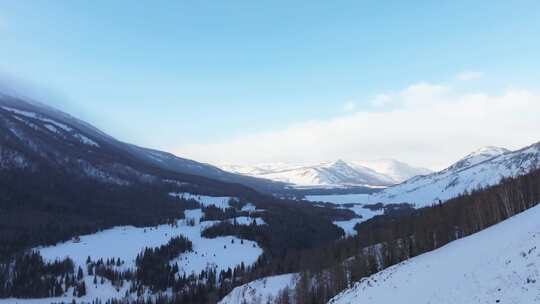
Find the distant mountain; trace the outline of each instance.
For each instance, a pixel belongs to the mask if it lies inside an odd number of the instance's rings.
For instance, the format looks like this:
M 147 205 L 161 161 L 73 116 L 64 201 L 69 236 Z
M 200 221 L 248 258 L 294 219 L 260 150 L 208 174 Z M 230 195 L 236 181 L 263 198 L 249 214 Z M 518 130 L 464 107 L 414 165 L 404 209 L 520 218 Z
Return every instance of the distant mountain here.
M 414 167 L 405 163 L 396 160 L 390 159 L 379 159 L 381 160 L 361 161 L 355 161 L 351 162 L 352 166 L 357 165 L 369 168 L 390 178 L 397 184 L 416 176 L 429 174 L 434 172 L 433 171 L 425 168 L 418 167 Z
M 405 202 L 412 203 L 419 207 L 438 202 L 439 200 L 444 201 L 463 193 L 499 183 L 502 178 L 520 175 L 524 174 L 540 166 L 540 142 L 525 148 L 513 152 L 503 148 L 493 147 L 482 148 L 466 156 L 444 170 L 427 175 L 414 177 L 400 184 L 393 186 L 373 195 L 369 198 L 370 202 L 400 203 Z
M 269 179 L 293 184 L 297 186 L 306 187 L 335 187 L 358 186 L 365 186 L 382 187 L 390 185 L 394 182 L 391 179 L 368 168 L 359 166 L 352 166 L 348 163 L 339 159 L 339 161 L 323 163 L 318 165 L 279 170 L 259 175 L 261 177 Z
M 193 183 L 201 177 L 223 182 L 242 184 L 264 192 L 278 192 L 284 188 L 284 184 L 243 175 L 230 173 L 213 166 L 178 157 L 169 153 L 140 147 L 119 141 L 88 124 L 67 114 L 45 105 L 24 99 L 0 94 L 0 169 L 13 168 L 31 168 L 35 169 L 44 164 L 54 167 L 68 169 L 76 174 L 115 184 L 129 184 L 133 182 L 150 182 L 164 179 L 166 175 L 178 183 L 189 181 Z
M 360 161 L 349 162 L 340 160 L 313 165 L 290 165 L 283 163 L 267 164 L 252 166 L 227 165 L 221 166 L 221 169 L 232 172 L 287 183 L 292 185 L 297 188 L 303 188 L 307 187 L 318 188 L 334 188 L 357 187 L 361 186 L 368 187 L 384 187 L 399 183 L 408 178 L 421 174 L 427 174 L 432 172 L 426 169 L 413 167 L 401 162 L 393 160 L 387 160 L 358 162 Z

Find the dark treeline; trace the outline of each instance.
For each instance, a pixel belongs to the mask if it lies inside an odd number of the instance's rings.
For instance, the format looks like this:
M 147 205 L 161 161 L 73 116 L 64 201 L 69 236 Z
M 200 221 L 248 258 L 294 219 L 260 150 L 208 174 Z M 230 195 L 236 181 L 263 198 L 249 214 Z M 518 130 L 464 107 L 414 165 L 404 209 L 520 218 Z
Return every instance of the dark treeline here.
M 202 206 L 203 216 L 201 220 L 204 221 L 222 221 L 228 219 L 230 219 L 241 216 L 249 216 L 249 212 L 242 211 L 234 207 L 231 207 L 223 209 L 215 206 L 216 205 L 210 205 L 208 206 Z M 230 201 L 235 201 L 234 199 Z
M 74 265 L 72 260 L 68 258 L 63 260 L 50 262 L 45 262 L 38 252 L 30 252 L 25 254 L 17 255 L 13 263 L 0 265 L 0 298 L 12 297 L 25 298 L 35 298 L 60 296 L 71 287 L 74 287 L 76 292 L 86 292 L 79 289 L 82 284 L 80 278 L 76 278 L 74 272 Z
M 296 206 L 294 202 L 290 202 L 290 206 L 268 209 L 260 214 L 266 225 L 237 225 L 233 222 L 222 222 L 209 227 L 203 231 L 202 236 L 210 238 L 231 235 L 244 239 L 255 241 L 262 246 L 264 251 L 263 259 L 281 259 L 288 251 L 301 249 L 314 248 L 326 243 L 334 241 L 344 234 L 342 229 L 335 226 L 326 216 L 336 218 L 350 218 L 353 216 L 349 210 L 336 210 L 326 215 L 323 213 L 328 210 L 334 210 L 329 208 L 319 208 L 315 207 L 303 208 Z
M 167 244 L 154 248 L 147 248 L 140 254 L 136 257 L 136 277 L 138 284 L 141 284 L 150 287 L 152 291 L 163 291 L 168 287 L 173 286 L 177 286 L 176 277 L 179 272 L 179 268 L 177 264 L 171 266 L 169 262 L 181 254 L 192 250 L 193 246 L 190 240 L 182 236 L 178 236 L 171 239 Z

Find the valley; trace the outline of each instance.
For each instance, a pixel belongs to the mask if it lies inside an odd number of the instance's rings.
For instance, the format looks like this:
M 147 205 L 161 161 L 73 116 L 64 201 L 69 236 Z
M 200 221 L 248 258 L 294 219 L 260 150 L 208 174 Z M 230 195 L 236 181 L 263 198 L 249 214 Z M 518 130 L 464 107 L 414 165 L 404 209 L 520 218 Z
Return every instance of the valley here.
M 540 302 L 540 62 L 540 1 L 205 1 L 56 1 L 0 0 L 0 295 L 0 304 L 530 304 Z
M 480 197 L 483 191 L 498 191 L 499 183 L 507 183 L 534 170 L 540 163 L 540 150 L 536 144 L 514 151 L 492 147 L 483 148 L 464 157 L 442 171 L 434 172 L 416 168 L 391 160 L 365 163 L 337 161 L 314 166 L 290 167 L 284 164 L 252 168 L 228 167 L 229 172 L 164 153 L 123 143 L 72 117 L 44 106 L 9 97 L 0 100 L 4 135 L 1 153 L 3 180 L 10 180 L 10 187 L 4 189 L 4 224 L 8 229 L 2 231 L 4 242 L 3 260 L 15 254 L 15 264 L 7 263 L 1 272 L 4 278 L 15 276 L 10 269 L 26 279 L 3 286 L 1 303 L 96 302 L 128 303 L 146 297 L 151 301 L 163 298 L 173 302 L 181 297 L 190 303 L 204 301 L 239 304 L 271 300 L 276 303 L 295 299 L 298 304 L 303 292 L 309 294 L 317 291 L 304 286 L 306 280 L 331 289 L 320 301 L 324 301 L 346 289 L 335 270 L 357 278 L 356 264 L 362 265 L 361 277 L 368 275 L 381 276 L 399 266 L 389 267 L 412 255 L 410 251 L 385 259 L 396 237 L 377 232 L 415 217 L 414 222 L 431 215 L 433 209 L 448 205 L 451 211 L 469 195 Z M 34 259 L 36 254 L 44 270 L 36 270 L 35 277 L 20 269 L 20 259 Z M 31 283 L 44 289 L 21 299 L 19 288 Z M 337 302 L 347 300 L 367 279 L 331 301 Z M 437 243 L 416 249 L 420 254 L 435 249 L 445 253 L 446 249 Z M 59 262 L 67 267 L 62 274 L 48 273 Z M 25 191 L 30 185 L 41 191 L 31 196 Z M 324 252 L 342 257 L 329 259 Z M 80 191 L 87 194 L 84 199 L 77 198 Z M 56 184 L 42 183 L 52 177 Z M 508 186 L 518 190 L 521 186 L 512 183 Z

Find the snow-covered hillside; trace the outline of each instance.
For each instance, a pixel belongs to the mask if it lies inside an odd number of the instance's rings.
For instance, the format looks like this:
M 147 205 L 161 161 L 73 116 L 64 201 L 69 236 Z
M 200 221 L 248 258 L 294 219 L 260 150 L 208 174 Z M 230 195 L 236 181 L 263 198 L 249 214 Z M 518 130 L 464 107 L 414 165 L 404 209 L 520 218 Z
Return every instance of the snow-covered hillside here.
M 342 195 L 327 195 L 309 196 L 307 200 L 318 201 L 323 201 L 335 203 L 354 203 L 371 204 L 380 202 L 385 203 L 407 203 L 414 204 L 417 208 L 429 205 L 455 197 L 465 192 L 469 192 L 480 188 L 497 184 L 502 178 L 515 176 L 524 174 L 540 166 L 540 143 L 538 143 L 516 151 L 510 151 L 503 148 L 491 147 L 482 148 L 466 156 L 444 170 L 426 175 L 414 177 L 400 184 L 389 187 L 379 192 L 369 195 L 348 194 Z
M 392 159 L 381 159 L 379 160 L 357 161 L 352 161 L 350 162 L 352 166 L 360 166 L 369 168 L 377 172 L 389 177 L 397 184 L 416 176 L 429 174 L 434 172 L 433 171 L 425 168 L 418 167 L 414 167 L 408 164 Z
M 282 163 L 270 164 L 263 164 L 254 166 L 226 165 L 221 166 L 222 169 L 227 171 L 291 184 L 297 187 L 322 187 L 326 188 L 335 187 L 364 186 L 373 187 L 381 187 L 396 184 L 413 176 L 430 173 L 431 171 L 421 168 L 415 168 L 404 163 L 393 160 L 388 160 L 370 161 L 362 162 L 358 161 L 350 162 L 340 160 L 311 165 L 290 165 Z
M 201 232 L 207 227 L 217 224 L 220 221 L 201 221 L 204 214 L 201 209 L 185 210 L 185 219 L 179 220 L 173 225 L 161 225 L 153 227 L 141 227 L 125 226 L 112 228 L 93 234 L 80 236 L 80 238 L 51 246 L 37 248 L 45 260 L 50 261 L 58 260 L 68 257 L 72 259 L 76 268 L 80 266 L 84 271 L 87 295 L 81 298 L 76 298 L 68 293 L 58 298 L 28 299 L 0 299 L 0 303 L 37 303 L 42 304 L 54 302 L 69 302 L 73 299 L 88 302 L 98 299 L 105 301 L 111 298 L 123 298 L 129 288 L 129 284 L 120 289 L 114 288 L 106 278 L 104 284 L 97 285 L 93 283 L 93 277 L 86 272 L 86 261 L 89 256 L 94 261 L 101 259 L 119 258 L 123 262 L 119 269 L 135 269 L 135 258 L 146 248 L 154 248 L 165 244 L 172 238 L 176 236 L 183 236 L 189 239 L 193 245 L 193 250 L 184 253 L 170 261 L 171 264 L 177 264 L 182 274 L 198 274 L 205 270 L 212 269 L 218 272 L 243 264 L 248 266 L 254 263 L 262 253 L 262 249 L 255 241 L 243 240 L 233 236 L 210 238 L 201 237 Z M 231 197 L 216 197 L 171 193 L 171 196 L 194 199 L 204 206 L 214 205 L 219 208 L 228 208 Z M 253 223 L 264 225 L 264 221 L 257 217 L 241 216 L 227 221 L 233 221 L 240 225 L 249 225 Z M 247 203 L 245 211 L 249 211 L 253 205 Z
M 432 252 L 426 253 L 384 270 L 355 284 L 352 288 L 343 292 L 329 302 L 333 304 L 345 304 L 366 303 L 375 304 L 398 303 L 509 303 L 540 303 L 540 206 L 536 206 L 501 223 L 468 237 L 453 242 Z
M 440 201 L 444 201 L 463 193 L 467 191 L 471 191 L 479 188 L 497 184 L 502 178 L 525 174 L 540 165 L 540 144 L 536 144 L 511 153 L 505 149 L 489 147 L 481 149 L 470 154 L 446 169 L 429 175 L 415 177 L 401 184 L 388 188 L 381 192 L 375 194 L 370 198 L 371 202 L 375 201 L 400 203 L 405 202 L 412 203 L 418 206 L 424 206 Z
M 240 304 L 247 303 L 245 304 L 258 303 L 272 303 L 284 289 L 289 288 L 290 290 L 289 296 L 292 301 L 293 295 L 294 287 L 298 278 L 297 274 L 285 274 L 281 275 L 268 277 L 253 281 L 244 285 L 237 287 L 220 301 L 219 304 Z
M 357 166 L 354 168 L 342 160 L 337 161 L 325 163 L 313 166 L 302 167 L 275 171 L 261 175 L 259 176 L 269 179 L 288 183 L 300 186 L 310 187 L 325 186 L 329 187 L 352 186 L 388 186 L 393 182 L 385 176 L 374 171 L 368 168 Z

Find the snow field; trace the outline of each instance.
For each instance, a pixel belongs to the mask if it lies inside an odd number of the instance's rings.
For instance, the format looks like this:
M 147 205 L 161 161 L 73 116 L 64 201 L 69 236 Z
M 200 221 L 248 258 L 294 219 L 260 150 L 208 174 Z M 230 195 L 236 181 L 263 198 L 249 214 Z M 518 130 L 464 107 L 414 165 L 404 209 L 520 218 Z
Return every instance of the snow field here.
M 221 304 L 239 304 L 244 303 L 248 304 L 257 303 L 266 303 L 269 298 L 275 299 L 279 295 L 280 291 L 288 287 L 293 291 L 297 280 L 297 274 L 283 274 L 285 275 L 272 276 L 253 281 L 244 285 L 235 288 L 218 303 Z
M 89 255 L 93 261 L 100 259 L 120 258 L 124 263 L 119 269 L 134 269 L 136 256 L 147 247 L 157 247 L 167 243 L 173 237 L 182 235 L 188 238 L 193 244 L 193 251 L 182 254 L 170 263 L 177 263 L 181 272 L 187 275 L 193 273 L 197 274 L 204 270 L 211 268 L 217 271 L 231 269 L 243 263 L 248 266 L 254 263 L 263 252 L 256 242 L 245 240 L 230 236 L 209 239 L 201 236 L 201 232 L 206 228 L 215 224 L 220 221 L 201 221 L 203 214 L 201 209 L 185 210 L 185 219 L 179 220 L 173 225 L 160 225 L 153 227 L 138 228 L 131 226 L 116 227 L 93 234 L 80 236 L 78 241 L 73 240 L 51 246 L 37 248 L 45 260 L 51 261 L 68 257 L 74 261 L 75 269 L 80 266 L 84 270 L 87 295 L 81 298 L 76 298 L 77 301 L 89 302 L 97 298 L 104 300 L 115 297 L 119 298 L 124 297 L 129 287 L 129 283 L 118 290 L 107 280 L 101 286 L 99 277 L 97 287 L 93 283 L 93 276 L 86 275 L 86 261 Z M 56 302 L 70 302 L 73 298 L 72 291 L 68 291 L 64 297 L 39 299 L 0 299 L 0 304 L 7 303 L 19 303 L 38 304 Z M 214 204 L 221 208 L 227 208 L 230 197 L 191 196 L 206 206 Z M 237 217 L 236 222 L 241 225 L 252 224 L 253 218 L 247 217 Z M 255 218 L 256 223 L 260 225 L 265 224 L 261 218 Z M 191 221 L 195 222 L 193 226 L 187 223 Z

